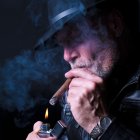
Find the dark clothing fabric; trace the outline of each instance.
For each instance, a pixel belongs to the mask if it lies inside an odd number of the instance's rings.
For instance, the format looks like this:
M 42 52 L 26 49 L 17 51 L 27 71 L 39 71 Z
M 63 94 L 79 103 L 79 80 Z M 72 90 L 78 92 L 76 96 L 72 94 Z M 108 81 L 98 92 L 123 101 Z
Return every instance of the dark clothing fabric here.
M 114 108 L 115 115 L 111 115 L 112 119 L 112 123 L 102 135 L 99 139 L 100 140 L 140 140 L 140 71 L 139 69 L 136 73 L 129 81 L 120 91 L 112 102 L 112 108 Z M 70 107 L 66 100 L 67 93 L 64 94 L 66 95 L 62 98 L 61 102 L 62 108 L 63 106 L 62 115 L 62 119 L 68 126 L 67 133 L 66 131 L 65 136 L 62 137 L 63 140 L 91 140 L 91 139 L 90 135 L 86 132 L 77 124 L 72 115 L 70 111 Z

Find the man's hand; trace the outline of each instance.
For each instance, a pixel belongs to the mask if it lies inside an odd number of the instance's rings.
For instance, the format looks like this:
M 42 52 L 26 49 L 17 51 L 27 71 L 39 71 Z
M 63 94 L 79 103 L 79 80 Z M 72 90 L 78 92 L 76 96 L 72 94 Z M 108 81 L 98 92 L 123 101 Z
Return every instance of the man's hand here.
M 28 135 L 26 139 L 27 140 L 56 140 L 56 138 L 52 137 L 44 138 L 40 138 L 37 134 L 40 129 L 42 123 L 43 122 L 39 121 L 35 123 L 33 127 L 33 131 L 30 133 Z
M 68 103 L 70 103 L 72 113 L 74 117 L 78 124 L 82 127 L 89 133 L 90 133 L 92 129 L 96 126 L 100 119 L 99 120 L 99 116 L 97 116 L 96 112 L 99 107 L 99 100 L 100 96 L 99 92 L 99 87 L 103 85 L 103 79 L 100 77 L 92 73 L 88 70 L 87 69 L 77 68 L 78 69 L 73 69 L 68 72 L 65 74 L 66 78 L 73 78 L 69 86 L 68 95 L 67 99 Z

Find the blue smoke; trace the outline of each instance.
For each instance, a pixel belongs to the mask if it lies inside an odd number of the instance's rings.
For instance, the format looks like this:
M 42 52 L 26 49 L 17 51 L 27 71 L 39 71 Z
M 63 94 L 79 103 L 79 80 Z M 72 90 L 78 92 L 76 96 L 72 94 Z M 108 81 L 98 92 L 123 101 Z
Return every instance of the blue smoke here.
M 1 69 L 0 72 L 0 107 L 7 110 L 12 112 L 16 110 L 17 111 L 22 112 L 20 111 L 25 111 L 31 108 L 35 107 L 35 105 L 40 103 L 43 102 L 47 102 L 52 95 L 58 88 L 60 84 L 64 79 L 64 73 L 68 70 L 68 66 L 67 65 L 64 61 L 62 56 L 63 52 L 61 48 L 57 47 L 59 48 L 56 48 L 44 51 L 39 51 L 34 54 L 33 56 L 33 52 L 29 50 L 22 53 L 17 56 L 11 60 L 7 61 Z

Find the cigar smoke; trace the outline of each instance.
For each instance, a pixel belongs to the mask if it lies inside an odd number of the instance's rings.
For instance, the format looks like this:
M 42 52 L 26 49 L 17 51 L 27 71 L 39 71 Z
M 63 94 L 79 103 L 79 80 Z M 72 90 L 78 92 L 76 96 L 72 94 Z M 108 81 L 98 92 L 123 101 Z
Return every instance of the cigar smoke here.
M 62 49 L 58 47 L 51 50 L 41 51 L 36 52 L 35 56 L 33 56 L 32 51 L 26 51 L 20 54 L 14 58 L 10 60 L 6 60 L 8 61 L 1 67 L 0 72 L 0 108 L 2 108 L 7 111 L 12 112 L 16 111 L 18 112 L 22 112 L 21 118 L 24 119 L 25 120 L 15 119 L 15 122 L 19 125 L 23 125 L 23 126 L 28 123 L 24 121 L 29 121 L 29 118 L 31 118 L 33 114 L 29 110 L 34 108 L 37 104 L 41 104 L 49 102 L 49 100 L 53 94 L 60 86 L 64 80 L 63 77 L 64 77 L 64 73 L 68 70 L 68 66 L 63 59 L 63 53 Z M 27 110 L 28 112 L 29 113 L 24 114 Z

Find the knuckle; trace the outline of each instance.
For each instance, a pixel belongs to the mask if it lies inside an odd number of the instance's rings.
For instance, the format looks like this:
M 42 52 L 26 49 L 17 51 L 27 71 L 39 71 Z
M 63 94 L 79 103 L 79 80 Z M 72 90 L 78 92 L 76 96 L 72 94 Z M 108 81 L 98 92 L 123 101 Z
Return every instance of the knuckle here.
M 90 90 L 94 90 L 96 86 L 97 85 L 93 82 L 89 83 L 91 84 L 88 84 Z
M 81 91 L 81 98 L 85 97 L 86 95 L 87 97 L 87 93 L 90 91 L 86 88 L 83 88 Z

